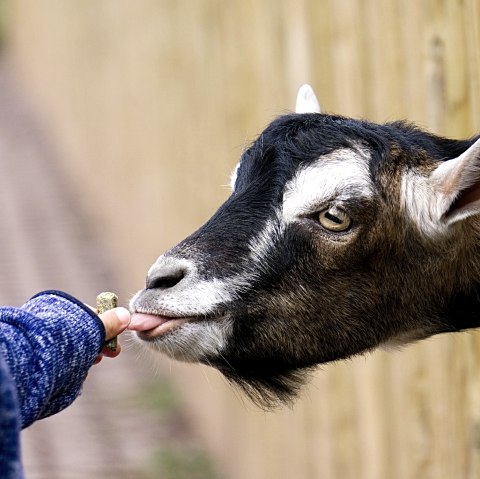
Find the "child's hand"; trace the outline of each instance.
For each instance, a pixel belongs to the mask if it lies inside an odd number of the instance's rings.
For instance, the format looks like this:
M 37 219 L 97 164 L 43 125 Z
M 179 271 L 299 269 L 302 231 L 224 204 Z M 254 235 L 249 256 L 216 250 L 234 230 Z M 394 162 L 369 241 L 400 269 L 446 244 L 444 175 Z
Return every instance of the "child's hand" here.
M 118 335 L 126 329 L 130 322 L 130 312 L 125 308 L 119 307 L 107 311 L 99 316 L 105 327 L 106 335 L 105 339 L 108 340 Z M 103 356 L 112 357 L 117 357 L 121 350 L 120 343 L 115 352 L 106 347 L 103 348 L 96 360 L 94 364 L 98 364 L 101 360 Z

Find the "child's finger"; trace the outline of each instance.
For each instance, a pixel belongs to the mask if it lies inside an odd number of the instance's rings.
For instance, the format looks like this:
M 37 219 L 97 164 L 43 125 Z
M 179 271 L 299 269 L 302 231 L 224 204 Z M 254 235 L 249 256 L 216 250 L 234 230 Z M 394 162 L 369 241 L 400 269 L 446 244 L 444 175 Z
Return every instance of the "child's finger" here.
M 127 309 L 122 307 L 118 307 L 107 311 L 99 315 L 100 318 L 104 324 L 105 328 L 106 336 L 106 341 L 118 335 L 125 330 L 130 322 L 130 313 Z

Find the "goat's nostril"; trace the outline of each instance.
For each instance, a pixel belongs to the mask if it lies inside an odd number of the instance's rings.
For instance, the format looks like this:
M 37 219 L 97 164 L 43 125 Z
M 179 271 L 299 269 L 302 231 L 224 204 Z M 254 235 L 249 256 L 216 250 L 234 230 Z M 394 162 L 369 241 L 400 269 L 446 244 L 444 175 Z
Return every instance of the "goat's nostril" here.
M 146 285 L 146 289 L 151 289 L 167 290 L 176 286 L 181 282 L 186 280 L 188 278 L 190 282 L 195 272 L 195 266 L 193 262 L 186 259 L 162 255 L 152 266 L 147 274 Z
M 152 277 L 148 277 L 146 287 L 148 289 L 166 289 L 171 288 L 177 284 L 185 277 L 186 271 L 180 268 L 179 270 L 167 272 L 164 274 L 158 274 Z

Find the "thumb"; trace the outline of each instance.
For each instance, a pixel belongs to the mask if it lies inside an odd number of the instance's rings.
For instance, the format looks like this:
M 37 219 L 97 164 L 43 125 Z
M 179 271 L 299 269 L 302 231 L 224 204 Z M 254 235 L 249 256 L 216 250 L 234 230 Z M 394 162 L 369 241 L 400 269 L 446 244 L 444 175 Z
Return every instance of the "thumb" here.
M 106 340 L 112 339 L 114 337 L 118 335 L 125 330 L 130 322 L 130 313 L 127 309 L 122 307 L 118 307 L 101 314 L 99 316 L 103 323 L 105 328 L 106 336 Z

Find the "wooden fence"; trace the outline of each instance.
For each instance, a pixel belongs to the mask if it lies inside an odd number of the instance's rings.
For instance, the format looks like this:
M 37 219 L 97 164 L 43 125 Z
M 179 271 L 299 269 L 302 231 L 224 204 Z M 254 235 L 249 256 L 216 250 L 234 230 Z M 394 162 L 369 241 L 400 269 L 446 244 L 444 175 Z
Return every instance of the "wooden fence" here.
M 105 234 L 111 236 L 125 275 L 125 291 L 132 293 L 142 286 L 145 272 L 156 256 L 204 222 L 227 195 L 228 176 L 244 146 L 275 116 L 292 108 L 297 88 L 306 80 L 315 87 L 324 110 L 379 121 L 406 118 L 436 132 L 454 137 L 468 137 L 480 131 L 480 0 L 34 0 L 9 1 L 9 54 L 64 156 L 66 169 L 92 214 L 106 221 Z M 193 420 L 229 479 L 286 478 L 359 479 L 480 478 L 480 333 L 439 336 L 397 352 L 382 352 L 321 368 L 293 409 L 270 413 L 257 411 L 229 388 L 216 372 L 198 366 L 171 364 L 172 376 L 182 390 Z

